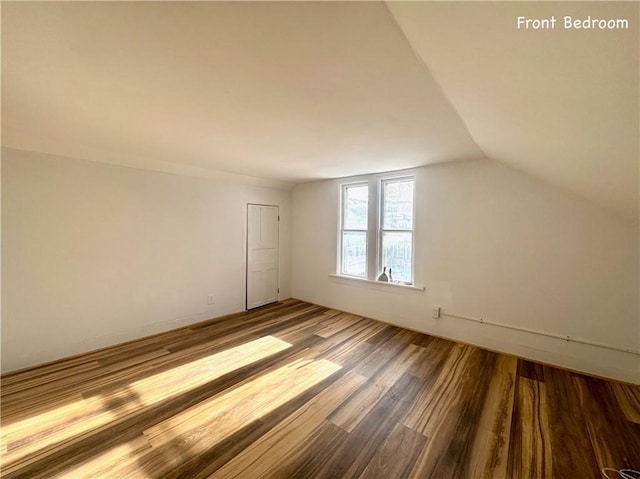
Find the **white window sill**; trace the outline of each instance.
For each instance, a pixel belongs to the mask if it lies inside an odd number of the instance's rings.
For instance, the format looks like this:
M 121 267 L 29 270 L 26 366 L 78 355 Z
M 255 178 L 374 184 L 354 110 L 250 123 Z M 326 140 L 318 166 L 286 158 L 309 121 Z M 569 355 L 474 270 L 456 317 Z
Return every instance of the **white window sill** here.
M 351 282 L 358 283 L 365 285 L 375 285 L 380 287 L 384 289 L 387 288 L 398 288 L 403 290 L 426 291 L 424 286 L 409 285 L 400 283 L 393 283 L 380 281 L 368 280 L 370 279 L 356 277 L 337 274 L 330 274 L 329 277 L 344 280 L 347 282 Z

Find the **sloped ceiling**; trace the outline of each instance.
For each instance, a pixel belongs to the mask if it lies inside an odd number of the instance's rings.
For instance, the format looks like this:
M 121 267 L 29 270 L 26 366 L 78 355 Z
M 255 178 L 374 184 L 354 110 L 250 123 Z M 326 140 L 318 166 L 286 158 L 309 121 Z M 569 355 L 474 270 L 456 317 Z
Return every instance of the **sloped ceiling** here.
M 615 214 L 638 221 L 638 111 L 638 4 L 610 2 L 387 2 L 267 3 L 139 2 L 2 2 L 2 140 L 4 146 L 170 171 L 218 171 L 263 178 L 282 186 L 310 180 L 411 167 L 430 163 L 490 157 L 576 193 Z M 516 29 L 517 16 L 629 18 L 630 29 L 615 31 L 575 30 L 531 31 Z
M 388 7 L 411 44 L 463 119 L 475 141 L 488 156 L 577 193 L 628 219 L 638 221 L 640 114 L 639 89 L 639 2 L 389 2 Z M 577 19 L 628 19 L 628 30 L 565 30 L 562 23 L 565 15 Z M 552 30 L 516 29 L 518 16 L 529 18 L 556 18 L 556 28 Z

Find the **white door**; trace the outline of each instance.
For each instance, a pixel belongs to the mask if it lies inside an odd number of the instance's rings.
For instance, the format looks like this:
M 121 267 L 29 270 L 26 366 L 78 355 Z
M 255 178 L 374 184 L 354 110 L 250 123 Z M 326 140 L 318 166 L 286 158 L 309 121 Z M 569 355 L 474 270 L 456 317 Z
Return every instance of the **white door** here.
M 272 206 L 248 204 L 247 219 L 247 287 L 246 308 L 250 309 L 278 301 L 278 239 L 279 211 L 277 206 Z

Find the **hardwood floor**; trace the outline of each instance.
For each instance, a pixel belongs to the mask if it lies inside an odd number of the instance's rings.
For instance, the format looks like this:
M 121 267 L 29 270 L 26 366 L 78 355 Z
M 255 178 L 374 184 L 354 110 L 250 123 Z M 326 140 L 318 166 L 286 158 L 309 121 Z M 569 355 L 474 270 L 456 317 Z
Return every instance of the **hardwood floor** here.
M 602 467 L 640 469 L 640 388 L 593 378 L 405 330 L 368 319 L 290 299 L 252 312 L 237 314 L 8 375 L 2 377 L 2 477 L 7 478 L 249 478 L 537 478 L 602 478 Z

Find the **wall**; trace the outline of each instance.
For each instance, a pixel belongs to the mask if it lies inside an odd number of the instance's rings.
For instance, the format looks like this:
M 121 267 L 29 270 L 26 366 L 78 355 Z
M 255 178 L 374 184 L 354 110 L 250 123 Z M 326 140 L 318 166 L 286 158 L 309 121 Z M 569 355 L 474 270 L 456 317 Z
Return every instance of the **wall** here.
M 244 309 L 246 204 L 250 202 L 279 205 L 281 217 L 280 246 L 280 298 L 291 296 L 290 270 L 291 196 L 289 191 L 251 186 L 233 182 L 174 175 L 3 148 L 2 178 L 2 371 L 8 371 L 113 344 Z M 215 304 L 207 306 L 207 294 L 215 294 Z
M 478 160 L 428 166 L 414 170 L 417 182 L 415 275 L 417 284 L 426 286 L 425 293 L 331 277 L 336 270 L 336 254 L 339 180 L 325 181 L 299 185 L 293 191 L 293 221 L 292 294 L 297 298 L 378 319 L 402 326 L 569 368 L 640 383 L 640 356 L 467 321 L 451 317 L 431 319 L 431 304 L 439 305 L 446 312 L 637 350 L 640 344 L 638 252 L 638 226 L 618 219 L 586 201 L 491 160 Z

